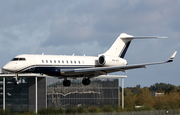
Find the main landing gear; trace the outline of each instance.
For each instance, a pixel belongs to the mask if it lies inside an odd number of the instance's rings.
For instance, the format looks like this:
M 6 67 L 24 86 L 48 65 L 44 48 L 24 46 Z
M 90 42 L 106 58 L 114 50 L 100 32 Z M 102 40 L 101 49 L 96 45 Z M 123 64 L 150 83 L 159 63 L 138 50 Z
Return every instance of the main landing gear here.
M 68 81 L 66 77 L 63 82 L 63 86 L 67 87 L 71 85 L 71 81 L 69 79 Z M 82 84 L 85 85 L 89 85 L 91 82 L 89 78 L 85 78 L 82 80 Z
M 82 84 L 85 85 L 89 85 L 90 83 L 90 82 L 89 78 L 85 78 L 82 80 Z
M 70 86 L 71 85 L 71 81 L 69 80 L 66 79 L 68 78 L 64 79 L 63 84 L 63 86 L 67 87 L 65 86 Z

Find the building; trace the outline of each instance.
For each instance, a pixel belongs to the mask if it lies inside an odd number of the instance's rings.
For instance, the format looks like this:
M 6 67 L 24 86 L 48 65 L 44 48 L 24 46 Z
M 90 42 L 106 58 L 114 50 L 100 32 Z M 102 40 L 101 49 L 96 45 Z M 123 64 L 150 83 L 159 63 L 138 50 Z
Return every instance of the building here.
M 91 84 L 87 86 L 85 86 L 81 83 L 82 81 L 82 79 L 70 79 L 72 84 L 71 85 L 70 87 L 64 87 L 63 85 L 63 81 L 62 79 L 52 78 L 47 78 L 47 106 L 55 107 L 56 108 L 62 107 L 64 108 L 78 106 L 88 107 L 89 106 L 97 106 L 102 107 L 105 105 L 110 105 L 114 106 L 114 107 L 119 105 L 120 100 L 119 99 L 119 78 L 110 78 L 99 77 L 95 78 L 92 78 L 91 80 Z
M 16 112 L 22 110 L 33 110 L 36 112 L 41 108 L 49 107 L 53 107 L 57 108 L 62 107 L 64 108 L 78 106 L 82 106 L 86 107 L 91 106 L 96 106 L 101 107 L 105 105 L 110 105 L 114 107 L 119 105 L 120 100 L 119 89 L 119 78 L 121 77 L 123 78 L 127 76 L 104 76 L 93 78 L 91 80 L 91 84 L 87 86 L 85 86 L 81 83 L 83 79 L 70 79 L 71 81 L 71 86 L 69 87 L 64 87 L 63 84 L 63 79 L 54 78 L 52 77 L 44 76 L 37 74 L 19 74 L 19 85 L 14 85 L 15 79 L 13 78 L 15 74 L 6 73 L 1 71 L 0 76 L 0 109 L 8 109 L 13 112 Z
M 157 97 L 164 96 L 164 93 L 155 93 L 151 95 Z
M 14 84 L 15 80 L 13 77 L 14 77 L 14 74 L 0 74 L 0 109 L 7 109 L 13 112 L 16 112 L 22 110 L 27 110 L 25 111 L 33 110 L 37 111 L 39 108 L 46 107 L 47 103 L 46 88 L 46 77 L 42 77 L 38 75 L 34 74 L 19 74 L 19 84 L 18 85 Z

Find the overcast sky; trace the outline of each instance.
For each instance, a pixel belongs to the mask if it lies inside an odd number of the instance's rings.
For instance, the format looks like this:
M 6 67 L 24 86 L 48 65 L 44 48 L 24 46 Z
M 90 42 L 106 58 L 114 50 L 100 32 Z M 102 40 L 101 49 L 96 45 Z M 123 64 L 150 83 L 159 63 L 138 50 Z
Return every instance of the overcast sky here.
M 125 33 L 136 36 L 166 36 L 169 38 L 163 39 L 133 40 L 126 54 L 125 58 L 128 62 L 128 64 L 134 64 L 150 62 L 163 61 L 167 60 L 175 51 L 180 51 L 180 0 L 118 0 L 51 0 L 0 0 L 0 60 L 1 58 L 0 64 L 1 68 L 14 57 L 20 54 L 41 54 L 44 52 L 45 54 L 68 55 L 76 54 L 74 55 L 90 55 L 97 56 L 97 55 L 105 52 L 112 44 L 121 33 Z M 128 70 L 127 73 L 117 72 L 116 75 L 125 75 L 129 76 L 125 80 L 125 87 L 135 86 L 139 84 L 143 87 L 153 85 L 153 84 L 162 82 L 176 85 L 180 85 L 180 53 L 177 53 L 176 57 L 173 63 L 151 66 L 149 66 L 145 69 Z

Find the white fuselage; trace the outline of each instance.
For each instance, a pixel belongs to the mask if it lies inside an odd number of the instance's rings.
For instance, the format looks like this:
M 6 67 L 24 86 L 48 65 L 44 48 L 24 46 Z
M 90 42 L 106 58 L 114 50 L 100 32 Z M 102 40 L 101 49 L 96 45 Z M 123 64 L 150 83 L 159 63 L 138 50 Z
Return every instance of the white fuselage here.
M 61 72 L 62 68 L 63 70 L 68 69 L 88 68 L 102 67 L 102 66 L 98 64 L 98 57 L 88 56 L 74 56 L 56 55 L 29 55 L 23 54 L 25 55 L 19 55 L 14 58 L 2 68 L 9 71 L 10 71 L 14 73 L 40 73 L 58 77 L 62 76 Z M 123 66 L 127 64 L 126 60 L 125 60 L 121 58 L 116 59 L 118 58 L 113 59 L 107 60 L 108 65 L 104 65 L 104 67 L 117 66 Z M 78 75 L 73 74 L 69 76 L 76 76 Z

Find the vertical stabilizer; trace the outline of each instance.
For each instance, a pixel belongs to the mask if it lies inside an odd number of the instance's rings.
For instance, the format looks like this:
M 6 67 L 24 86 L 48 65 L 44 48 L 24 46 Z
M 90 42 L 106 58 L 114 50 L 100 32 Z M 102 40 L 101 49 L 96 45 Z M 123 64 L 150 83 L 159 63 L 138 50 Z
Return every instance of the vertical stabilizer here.
M 113 44 L 103 55 L 107 55 L 115 57 L 119 57 L 124 58 L 124 57 L 129 46 L 131 42 L 133 36 L 125 34 L 126 33 L 124 33 L 120 34 L 120 35 Z M 124 39 L 122 38 L 126 38 L 129 37 L 128 39 Z

